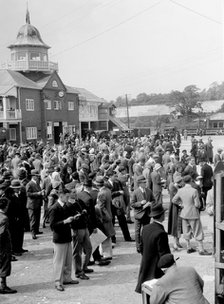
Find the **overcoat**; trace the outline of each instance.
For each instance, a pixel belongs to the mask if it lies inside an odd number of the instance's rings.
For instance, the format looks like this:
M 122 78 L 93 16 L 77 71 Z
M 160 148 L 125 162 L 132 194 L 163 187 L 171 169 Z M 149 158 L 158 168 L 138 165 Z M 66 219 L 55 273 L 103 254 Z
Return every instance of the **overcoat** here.
M 143 227 L 142 238 L 143 249 L 142 254 L 142 258 L 139 273 L 138 282 L 135 291 L 141 294 L 141 286 L 145 281 L 150 280 L 154 278 L 160 278 L 163 274 L 162 270 L 157 267 L 157 264 L 160 257 L 165 254 L 170 253 L 170 250 L 168 240 L 168 236 L 164 229 L 163 225 L 157 222 L 154 222 Z
M 6 277 L 10 275 L 11 271 L 11 249 L 12 251 L 11 244 L 11 239 L 9 229 L 9 222 L 7 216 L 2 212 L 0 212 L 0 277 Z

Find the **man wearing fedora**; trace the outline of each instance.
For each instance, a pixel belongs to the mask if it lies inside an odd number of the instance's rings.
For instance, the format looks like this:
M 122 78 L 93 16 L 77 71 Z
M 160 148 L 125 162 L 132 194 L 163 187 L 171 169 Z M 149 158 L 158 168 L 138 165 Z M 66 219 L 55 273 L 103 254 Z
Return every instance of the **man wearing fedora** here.
M 140 253 L 141 251 L 141 230 L 143 226 L 149 224 L 151 219 L 150 217 L 151 205 L 156 202 L 155 201 L 154 197 L 151 190 L 147 188 L 146 187 L 146 180 L 143 175 L 139 175 L 137 179 L 138 187 L 133 193 L 131 197 L 131 206 L 134 210 L 135 226 L 135 239 L 137 252 Z
M 115 235 L 115 231 L 113 226 L 112 219 L 111 205 L 112 201 L 111 192 L 109 188 L 104 186 L 104 180 L 103 176 L 97 176 L 95 182 L 96 186 L 99 190 L 97 198 L 97 203 L 96 207 L 99 213 L 102 220 L 103 232 L 107 237 L 105 241 L 102 244 L 102 249 L 103 255 L 105 258 L 112 259 L 112 244 L 111 237 Z
M 41 190 L 40 183 L 40 175 L 38 171 L 34 169 L 31 172 L 32 179 L 31 180 L 26 186 L 27 198 L 27 207 L 29 215 L 30 221 L 30 228 L 32 236 L 33 239 L 37 239 L 37 234 L 41 234 L 44 232 L 40 232 L 39 229 L 40 224 L 41 208 L 45 192 L 44 190 Z
M 178 304 L 180 303 L 185 304 L 210 304 L 207 300 L 203 295 L 203 289 L 204 283 L 201 277 L 193 267 L 185 267 L 177 266 L 172 254 L 169 253 L 162 256 L 161 257 L 158 262 L 158 267 L 166 273 L 153 285 L 152 292 L 150 298 L 150 304 L 169 304 L 167 303 Z
M 14 255 L 19 256 L 23 253 L 29 251 L 24 249 L 23 250 L 24 231 L 24 227 L 25 221 L 24 221 L 26 213 L 26 203 L 27 201 L 25 189 L 22 186 L 19 180 L 15 179 L 11 181 L 11 185 L 10 187 L 12 190 L 9 197 L 9 202 L 8 206 L 7 213 L 9 220 L 9 226 L 11 237 L 12 247 L 12 251 Z
M 165 230 L 162 224 L 165 218 L 165 210 L 161 204 L 156 204 L 151 207 L 151 211 L 150 215 L 153 219 L 153 223 L 148 224 L 143 227 L 142 238 L 142 244 L 141 248 L 142 258 L 139 272 L 138 281 L 135 291 L 141 294 L 141 286 L 145 281 L 150 280 L 156 278 L 160 278 L 163 274 L 162 270 L 157 265 L 159 260 L 161 256 L 167 253 L 170 253 L 170 250 L 168 240 L 168 235 Z

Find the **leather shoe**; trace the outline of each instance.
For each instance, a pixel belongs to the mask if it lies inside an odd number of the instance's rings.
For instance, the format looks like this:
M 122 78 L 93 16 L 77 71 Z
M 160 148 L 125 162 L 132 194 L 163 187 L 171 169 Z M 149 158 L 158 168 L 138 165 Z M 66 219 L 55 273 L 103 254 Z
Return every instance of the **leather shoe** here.
M 129 224 L 133 224 L 134 222 L 131 220 L 130 220 L 125 221 Z
M 77 280 L 70 280 L 72 281 L 64 282 L 63 283 L 64 285 L 75 284 L 79 284 L 79 281 Z
M 199 251 L 199 255 L 205 256 L 209 256 L 213 254 L 212 253 L 205 250 L 203 251 Z
M 135 242 L 135 240 L 133 239 L 129 239 L 125 240 L 125 242 Z
M 32 236 L 33 239 L 37 239 L 37 237 L 35 233 L 33 233 Z
M 83 269 L 84 273 L 90 273 L 94 272 L 94 270 L 89 268 L 85 268 L 87 269 Z
M 64 287 L 61 285 L 57 285 L 55 286 L 56 290 L 60 291 L 64 291 Z
M 44 233 L 40 231 L 39 231 L 35 233 L 37 234 L 35 235 L 39 235 Z
M 16 256 L 21 256 L 23 254 L 20 252 L 13 252 L 13 255 Z
M 21 249 L 20 253 L 21 251 L 21 253 L 25 253 L 29 251 L 26 249 Z
M 89 261 L 88 266 L 92 266 L 95 265 L 95 261 Z
M 197 251 L 193 248 L 189 248 L 188 250 L 187 248 L 187 252 L 188 254 L 196 252 Z
M 18 258 L 17 260 L 15 256 L 11 256 L 11 261 L 18 261 Z
M 77 278 L 84 280 L 89 280 L 89 277 L 87 276 L 83 273 L 83 274 L 76 275 Z
M 100 261 L 95 261 L 95 264 L 99 266 L 106 266 L 110 264 L 111 262 L 112 261 L 108 261 L 98 260 Z
M 8 287 L 9 286 L 5 286 L 5 287 L 0 288 L 0 294 L 12 294 L 17 293 L 17 291 Z
M 111 261 L 112 259 L 112 257 L 104 257 L 100 260 L 107 261 Z

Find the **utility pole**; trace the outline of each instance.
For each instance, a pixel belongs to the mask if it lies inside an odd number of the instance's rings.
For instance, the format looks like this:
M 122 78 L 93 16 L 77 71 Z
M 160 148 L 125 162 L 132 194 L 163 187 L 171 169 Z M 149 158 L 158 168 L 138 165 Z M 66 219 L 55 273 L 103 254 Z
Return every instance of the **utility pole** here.
M 129 115 L 129 111 L 128 98 L 126 93 L 125 98 L 126 102 L 127 114 L 127 119 L 128 127 L 130 130 L 130 124 Z

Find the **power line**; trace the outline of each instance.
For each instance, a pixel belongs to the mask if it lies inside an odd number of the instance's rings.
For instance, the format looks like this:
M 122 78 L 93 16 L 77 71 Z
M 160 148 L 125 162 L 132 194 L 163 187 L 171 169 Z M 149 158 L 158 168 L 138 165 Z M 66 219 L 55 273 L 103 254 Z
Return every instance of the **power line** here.
M 91 37 L 76 44 L 69 48 L 67 48 L 59 52 L 52 55 L 51 56 L 53 57 L 57 55 L 61 55 L 63 53 L 68 51 L 72 49 L 80 46 L 103 35 L 104 34 L 113 30 L 126 23 L 143 14 L 155 7 L 159 5 L 163 0 L 160 1 L 139 12 L 124 20 L 115 25 L 110 27 L 103 31 Z
M 181 7 L 195 14 L 199 15 L 199 16 L 204 18 L 217 24 L 221 24 L 223 23 L 210 17 L 202 14 L 188 7 L 184 6 L 184 5 L 177 2 L 173 0 L 168 0 L 171 2 L 176 5 Z

